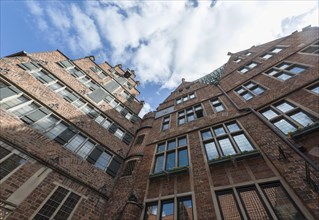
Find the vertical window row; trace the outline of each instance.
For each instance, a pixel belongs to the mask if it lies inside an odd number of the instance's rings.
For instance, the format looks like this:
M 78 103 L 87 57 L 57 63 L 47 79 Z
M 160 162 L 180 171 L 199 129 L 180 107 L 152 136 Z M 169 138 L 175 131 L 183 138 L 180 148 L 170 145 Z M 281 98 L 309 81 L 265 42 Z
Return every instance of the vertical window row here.
M 162 131 L 169 129 L 170 116 L 167 116 L 163 118 L 162 127 Z
M 165 171 L 169 171 L 179 167 L 183 167 L 188 166 L 188 156 L 187 139 L 185 135 L 184 137 L 182 137 L 167 141 L 163 143 L 158 144 L 156 149 L 154 166 L 153 173 L 159 173 Z
M 99 145 L 70 125 L 69 125 L 59 118 L 46 108 L 41 106 L 33 101 L 33 100 L 27 97 L 19 90 L 15 87 L 9 85 L 2 81 L 0 81 L 0 93 L 2 94 L 0 102 L 2 108 L 20 118 L 24 122 L 28 124 L 41 133 L 51 139 L 56 141 L 67 149 L 85 159 L 99 168 L 104 170 L 114 177 L 121 161 L 105 151 L 104 147 Z M 117 131 L 117 127 L 113 129 L 114 133 Z M 114 164 L 113 167 L 110 167 L 112 163 Z M 104 157 L 103 161 L 100 157 Z M 125 138 L 122 139 L 125 143 Z M 132 137 L 128 140 L 131 141 Z
M 226 190 L 216 192 L 219 208 L 223 219 L 275 219 L 273 218 L 282 219 L 306 219 L 293 202 L 285 190 L 278 181 L 274 183 L 269 183 L 259 184 L 259 188 L 254 185 L 242 187 Z
M 303 128 L 311 125 L 315 123 L 315 122 L 319 120 L 304 111 L 299 107 L 291 103 L 284 100 L 285 101 L 278 102 L 272 105 L 261 111 L 261 114 L 282 132 L 286 135 L 289 133 L 295 132 L 298 128 Z
M 243 130 L 239 125 L 239 124 L 234 121 L 234 122 L 227 123 L 217 126 L 201 131 L 201 135 L 203 143 L 206 153 L 208 161 L 231 155 L 238 154 L 243 152 L 256 150 L 252 144 L 248 139 Z
M 33 219 L 35 220 L 52 219 L 68 219 L 78 203 L 82 197 L 75 193 L 60 186 L 59 186 L 49 198 L 41 207 L 41 208 L 34 217 Z
M 265 92 L 265 88 L 259 85 L 254 82 L 250 81 L 251 82 L 246 83 L 235 90 L 235 92 L 245 100 L 247 101 Z
M 26 159 L 25 159 L 19 154 L 14 150 L 8 149 L 5 147 L 3 142 L 0 142 L 0 181 L 10 174 L 14 172 L 16 170 L 21 166 L 26 163 Z
M 287 62 L 280 63 L 282 64 L 277 65 L 269 70 L 265 72 L 268 76 L 274 77 L 283 81 L 287 80 L 305 71 L 307 68 L 306 66 L 298 65 L 300 64 L 295 64 Z
M 199 118 L 203 117 L 203 109 L 201 105 L 201 104 L 194 106 L 178 112 L 177 116 L 178 121 L 178 125 L 181 125 Z
M 189 94 L 184 96 L 176 99 L 176 104 L 180 104 L 187 101 L 195 98 L 195 93 L 191 93 Z
M 144 220 L 149 220 L 158 219 L 162 220 L 169 219 L 175 219 L 174 215 L 175 216 L 179 219 L 183 220 L 194 219 L 193 212 L 192 198 L 190 197 L 180 197 L 182 198 L 177 198 L 166 200 L 162 200 L 154 202 L 148 203 L 146 205 L 144 217 Z
M 225 110 L 225 108 L 223 104 L 220 99 L 221 98 L 216 98 L 214 99 L 213 99 L 210 101 L 212 105 L 215 112 L 220 112 Z
M 112 123 L 116 128 L 114 133 L 112 129 L 112 134 L 116 134 L 115 136 L 120 139 L 127 144 L 129 144 L 132 138 L 132 135 L 120 128 L 121 127 L 109 119 L 97 109 L 95 108 L 86 101 L 78 96 L 77 94 L 72 91 L 66 86 L 61 83 L 57 78 L 50 74 L 38 69 L 33 68 L 34 71 L 30 72 L 29 73 L 52 90 L 58 94 L 85 114 L 92 118 L 104 128 L 108 130 Z M 32 63 L 24 63 L 23 66 L 37 65 Z M 40 80 L 40 75 L 42 80 L 47 78 L 52 80 L 50 81 L 46 81 Z M 110 126 L 105 126 L 106 121 L 110 122 Z M 125 117 L 128 118 L 132 114 L 128 113 Z M 101 118 L 106 119 L 101 121 Z

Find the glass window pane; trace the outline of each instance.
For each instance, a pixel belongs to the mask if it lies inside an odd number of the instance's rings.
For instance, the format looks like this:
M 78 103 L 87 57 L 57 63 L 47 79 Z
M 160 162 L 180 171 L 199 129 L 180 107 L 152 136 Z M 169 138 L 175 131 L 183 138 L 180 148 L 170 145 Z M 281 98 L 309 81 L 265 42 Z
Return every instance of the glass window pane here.
M 73 104 L 77 107 L 79 108 L 80 107 L 86 104 L 86 102 L 82 101 L 84 100 L 79 99 L 75 100 L 72 104 Z
M 305 113 L 301 112 L 297 112 L 299 113 L 296 113 L 290 116 L 290 117 L 296 121 L 300 124 L 304 126 L 305 127 L 314 123 L 314 121 L 312 121 L 312 119 L 308 117 Z
M 185 123 L 185 118 L 179 118 L 178 120 L 178 124 L 181 125 Z
M 253 95 L 250 93 L 248 92 L 242 95 L 242 96 L 245 100 L 249 100 L 253 98 Z
M 120 130 L 122 129 L 117 129 L 114 134 L 114 135 L 120 139 L 124 136 L 124 131 Z
M 112 122 L 107 119 L 102 123 L 102 127 L 106 128 L 106 129 L 110 127 L 112 123 Z
M 48 87 L 54 91 L 59 89 L 63 87 L 64 87 L 61 83 L 57 82 L 56 83 L 50 84 Z
M 233 124 L 228 124 L 227 127 L 230 132 L 234 132 L 240 130 L 240 127 L 236 124 L 238 123 L 231 123 Z
M 18 155 L 14 154 L 12 155 L 1 163 L 0 170 L 0 180 L 2 179 L 10 173 L 19 166 L 25 163 L 26 161 L 26 160 Z
M 240 134 L 240 135 L 233 136 L 234 139 L 237 145 L 243 153 L 244 150 L 245 151 L 249 151 L 254 150 L 254 149 L 244 134 Z
M 287 103 L 287 102 L 283 102 L 285 103 L 282 103 L 276 106 L 276 108 L 283 112 L 288 112 L 290 110 L 294 109 L 294 106 L 290 104 Z
M 300 211 L 296 208 L 287 194 L 282 187 L 278 184 L 270 184 L 262 187 L 265 194 L 266 194 L 267 198 L 271 205 L 274 211 L 278 218 L 279 219 L 285 219 L 289 220 L 300 219 L 300 220 L 305 218 Z
M 186 137 L 182 137 L 178 139 L 178 147 L 185 146 L 187 145 L 187 141 Z
M 253 68 L 257 66 L 257 63 L 253 62 L 249 64 L 248 67 Z
M 24 106 L 20 107 L 17 109 L 11 112 L 14 114 L 19 117 L 21 117 L 28 114 L 29 113 L 34 110 L 39 108 L 39 106 L 34 103 L 31 103 L 31 104 Z
M 164 202 L 162 203 L 161 214 L 161 220 L 172 220 L 174 215 L 174 202 L 172 201 L 166 201 L 168 202 Z
M 312 91 L 317 94 L 319 94 L 319 86 L 314 86 L 316 87 L 311 88 L 311 92 Z
M 258 219 L 262 220 L 266 219 L 270 219 L 266 210 L 255 189 L 254 189 L 248 188 L 250 189 L 245 189 L 243 190 L 239 193 L 242 200 L 243 204 L 245 208 L 246 213 L 250 219 Z
M 224 108 L 222 104 L 218 105 L 220 106 L 215 106 L 215 108 L 216 112 L 220 112 L 224 110 Z
M 210 130 L 205 130 L 207 131 L 203 131 L 201 132 L 202 138 L 203 140 L 207 140 L 212 138 L 212 135 Z
M 162 152 L 165 150 L 165 143 L 161 143 L 163 144 L 159 144 L 157 149 L 157 153 Z
M 187 115 L 187 121 L 189 122 L 194 120 L 195 118 L 194 114 L 189 114 L 191 115 Z
M 95 145 L 96 144 L 90 141 L 87 141 L 77 152 L 77 154 L 83 158 L 86 158 L 89 153 L 91 152 Z
M 105 168 L 106 168 L 108 164 L 111 159 L 111 155 L 110 155 L 104 151 L 100 156 L 97 161 L 96 160 L 95 166 L 103 170 L 105 170 Z
M 281 64 L 276 67 L 280 69 L 285 69 L 290 66 L 290 64 L 284 63 Z
M 193 216 L 192 201 L 191 199 L 183 199 L 178 201 L 178 215 L 177 215 L 179 220 L 193 220 Z
M 236 153 L 229 139 L 230 138 L 227 138 L 219 140 L 219 143 L 224 155 L 226 156 L 229 155 L 236 154 Z
M 74 151 L 85 141 L 86 137 L 82 136 L 84 135 L 78 134 L 76 135 L 75 135 L 71 141 L 65 145 L 65 147 L 72 151 Z
M 0 146 L 0 160 L 6 156 L 12 152 Z
M 261 114 L 269 120 L 277 116 L 278 116 L 278 114 L 272 110 L 270 109 L 266 111 Z
M 99 116 L 95 118 L 95 121 L 99 124 L 106 118 L 100 115 Z
M 175 168 L 175 152 L 174 152 L 167 154 L 166 159 L 166 166 L 165 170 L 171 170 Z
M 223 219 L 228 220 L 226 219 L 237 220 L 242 219 L 239 211 L 238 208 L 236 201 L 232 192 L 228 192 L 230 193 L 221 193 L 218 195 L 217 196 L 219 204 Z
M 156 220 L 158 212 L 157 209 L 157 203 L 155 204 L 147 204 L 145 215 L 145 220 Z
M 43 118 L 35 123 L 35 124 L 31 125 L 34 126 L 32 127 L 40 131 L 41 133 L 44 132 L 49 128 L 59 121 L 59 119 L 51 115 L 50 116 Z
M 207 157 L 209 161 L 215 159 L 219 157 L 218 150 L 217 152 L 216 146 L 214 142 L 211 142 L 204 144 L 206 150 L 207 156 Z
M 262 57 L 262 58 L 267 60 L 268 59 L 272 57 L 272 54 L 264 54 Z
M 161 172 L 163 169 L 163 164 L 164 156 L 162 155 L 159 156 L 158 157 L 157 155 L 155 164 L 154 173 L 156 173 Z
M 305 68 L 304 68 L 300 66 L 295 66 L 286 70 L 290 71 L 289 72 L 296 74 L 303 73 L 301 72 L 305 71 Z
M 257 85 L 253 82 L 250 82 L 244 85 L 244 86 L 249 89 L 253 87 L 255 85 Z
M 69 216 L 80 199 L 80 196 L 72 192 L 68 197 L 60 208 L 59 210 L 54 217 L 54 219 L 68 219 Z
M 245 68 L 243 68 L 239 70 L 241 73 L 245 73 L 249 71 L 248 69 L 244 67 Z
M 9 109 L 13 107 L 17 106 L 21 104 L 29 101 L 29 99 L 22 95 L 19 97 L 17 97 L 4 102 L 5 103 L 1 103 L 1 108 L 5 109 Z
M 217 127 L 219 128 L 215 128 L 214 131 L 215 135 L 218 136 L 222 135 L 226 133 L 223 127 Z
M 173 141 L 169 141 L 168 144 L 168 149 L 167 147 L 168 150 L 173 149 L 177 148 L 176 147 L 176 142 L 174 139 Z
M 188 166 L 188 154 L 187 149 L 182 149 L 184 150 L 180 150 L 178 153 L 178 165 L 179 167 Z
M 294 126 L 284 119 L 282 119 L 279 121 L 274 123 L 275 126 L 280 129 L 283 133 L 287 135 L 289 131 L 290 132 L 293 132 L 297 130 L 295 126 Z
M 283 73 L 279 75 L 278 74 L 277 78 L 285 81 L 286 80 L 292 77 L 292 76 L 285 73 Z
M 275 48 L 272 50 L 270 51 L 274 53 L 278 53 L 283 50 L 280 48 Z
M 55 138 L 65 130 L 67 129 L 67 127 L 64 123 L 60 123 L 53 128 L 47 133 L 46 134 L 47 137 L 51 139 L 54 139 Z
M 278 73 L 278 71 L 274 69 L 272 69 L 266 73 L 269 74 L 267 75 L 273 76 Z
M 266 90 L 264 89 L 263 88 L 258 86 L 257 88 L 256 86 L 256 88 L 252 90 L 255 95 L 258 95 L 264 92 Z

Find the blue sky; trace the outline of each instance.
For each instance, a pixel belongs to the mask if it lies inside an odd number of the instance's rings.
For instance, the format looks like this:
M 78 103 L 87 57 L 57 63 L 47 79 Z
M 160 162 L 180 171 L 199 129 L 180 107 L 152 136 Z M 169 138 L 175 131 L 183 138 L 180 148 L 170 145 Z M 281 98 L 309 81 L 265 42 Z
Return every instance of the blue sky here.
M 192 81 L 210 72 L 224 64 L 228 59 L 227 52 L 236 52 L 287 35 L 308 25 L 318 26 L 318 1 L 198 1 L 194 0 L 188 1 L 60 1 L 11 1 L 1 0 L 1 52 L 1 57 L 23 50 L 29 52 L 49 51 L 59 49 L 72 59 L 94 55 L 98 63 L 106 60 L 113 65 L 121 63 L 123 67 L 135 70 L 138 80 L 142 82 L 139 88 L 141 92 L 140 99 L 146 102 L 143 112 L 155 109 L 184 78 L 188 81 Z

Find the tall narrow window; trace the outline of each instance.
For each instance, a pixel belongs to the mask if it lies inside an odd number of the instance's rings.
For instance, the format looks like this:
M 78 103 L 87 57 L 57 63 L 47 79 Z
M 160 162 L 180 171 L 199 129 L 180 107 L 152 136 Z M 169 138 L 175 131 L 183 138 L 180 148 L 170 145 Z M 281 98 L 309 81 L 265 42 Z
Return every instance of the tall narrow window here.
M 175 168 L 188 166 L 189 162 L 188 160 L 188 156 L 187 141 L 186 136 L 184 136 L 176 139 L 170 140 L 166 142 L 158 144 L 157 146 L 154 166 L 153 173 L 159 173 L 165 170 L 168 171 L 175 169 Z
M 0 147 L 0 180 L 1 180 L 8 175 L 14 171 L 20 166 L 24 164 L 26 161 L 25 159 L 18 155 L 1 146 Z
M 170 128 L 169 127 L 170 116 L 167 116 L 163 118 L 162 129 L 162 130 L 166 130 Z
M 211 103 L 215 112 L 220 112 L 225 110 L 225 108 L 223 104 L 220 100 L 220 98 L 216 98 L 212 100 L 211 99 Z

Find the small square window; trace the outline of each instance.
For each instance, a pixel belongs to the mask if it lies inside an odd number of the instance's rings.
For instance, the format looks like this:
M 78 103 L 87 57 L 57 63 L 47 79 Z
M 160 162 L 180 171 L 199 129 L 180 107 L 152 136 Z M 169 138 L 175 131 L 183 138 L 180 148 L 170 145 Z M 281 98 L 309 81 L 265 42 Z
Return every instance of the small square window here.
M 294 109 L 294 106 L 290 104 L 286 103 L 288 102 L 284 102 L 278 105 L 276 105 L 276 108 L 285 113 L 286 112 L 290 111 L 290 110 Z
M 275 48 L 270 51 L 273 53 L 278 53 L 283 50 L 282 49 L 282 48 Z
M 249 71 L 250 70 L 245 67 L 244 67 L 239 70 L 241 73 L 245 73 Z
M 267 53 L 262 56 L 260 57 L 266 60 L 272 57 L 274 55 L 270 54 Z
M 292 73 L 297 74 L 301 73 L 306 70 L 306 69 L 300 66 L 294 66 L 292 67 L 287 69 L 288 71 Z
M 207 131 L 203 131 L 201 132 L 202 138 L 203 140 L 207 140 L 212 138 L 212 134 L 210 130 L 205 130 Z
M 248 67 L 252 69 L 253 68 L 257 66 L 258 64 L 254 62 L 252 62 L 246 66 L 248 66 Z
M 216 136 L 219 136 L 225 134 L 225 131 L 223 127 L 217 127 L 219 128 L 215 128 L 214 131 Z
M 253 96 L 248 92 L 247 92 L 241 96 L 246 100 L 249 100 L 253 98 Z
M 279 69 L 285 69 L 289 67 L 291 65 L 287 63 L 283 63 L 277 66 Z

